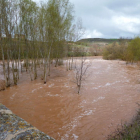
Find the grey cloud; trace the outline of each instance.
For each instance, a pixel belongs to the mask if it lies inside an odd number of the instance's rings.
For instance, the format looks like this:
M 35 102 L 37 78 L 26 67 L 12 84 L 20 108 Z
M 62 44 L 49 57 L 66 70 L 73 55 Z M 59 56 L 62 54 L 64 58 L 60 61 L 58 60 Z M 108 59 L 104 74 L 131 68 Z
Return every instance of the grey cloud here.
M 88 1 L 82 0 L 70 0 L 75 6 L 75 13 L 77 17 L 82 17 L 83 23 L 86 29 L 92 33 L 93 31 L 97 31 L 101 33 L 102 35 L 102 37 L 109 38 L 119 38 L 120 36 L 127 37 L 133 37 L 139 33 L 140 29 L 140 22 L 139 24 L 140 16 L 140 1 L 138 0 L 97 0 L 99 1 L 93 0 L 86 0 Z M 115 23 L 114 20 L 115 17 L 118 23 Z M 91 37 L 95 37 L 97 36 L 93 36 Z M 131 20 L 134 19 L 134 21 Z
M 125 37 L 133 37 L 139 34 L 140 34 L 140 1 L 138 0 L 69 0 L 70 2 L 74 4 L 75 14 L 76 17 L 81 17 L 83 22 L 83 26 L 87 29 L 87 33 L 84 37 L 88 36 L 95 37 L 114 38 L 118 38 L 122 36 Z M 36 1 L 40 1 L 42 0 L 33 0 Z M 47 1 L 48 0 L 44 0 L 42 1 Z

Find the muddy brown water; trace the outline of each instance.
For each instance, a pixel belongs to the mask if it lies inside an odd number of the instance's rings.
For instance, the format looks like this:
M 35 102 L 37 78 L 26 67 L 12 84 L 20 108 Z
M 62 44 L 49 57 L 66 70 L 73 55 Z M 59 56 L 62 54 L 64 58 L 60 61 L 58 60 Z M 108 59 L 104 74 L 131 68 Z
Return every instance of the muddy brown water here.
M 75 83 L 73 81 L 73 72 L 71 71 L 67 72 L 63 66 L 56 68 L 52 68 L 51 75 L 47 82 L 47 84 L 43 84 L 43 81 L 39 78 L 35 81 L 31 82 L 29 76 L 29 75 L 23 73 L 21 76 L 22 77 L 18 85 L 8 88 L 4 91 L 0 91 L 0 102 L 4 104 L 16 114 L 30 123 L 42 131 L 53 137 L 57 140 L 102 140 L 106 139 L 106 136 L 112 132 L 120 123 L 131 120 L 135 113 L 138 107 L 136 103 L 140 101 L 140 92 L 139 75 L 140 71 L 136 65 L 128 65 L 126 66 L 124 61 L 120 61 L 116 60 L 110 61 L 104 60 L 100 57 L 89 58 L 91 65 L 88 71 L 89 75 L 83 83 L 81 90 L 80 95 L 78 95 Z

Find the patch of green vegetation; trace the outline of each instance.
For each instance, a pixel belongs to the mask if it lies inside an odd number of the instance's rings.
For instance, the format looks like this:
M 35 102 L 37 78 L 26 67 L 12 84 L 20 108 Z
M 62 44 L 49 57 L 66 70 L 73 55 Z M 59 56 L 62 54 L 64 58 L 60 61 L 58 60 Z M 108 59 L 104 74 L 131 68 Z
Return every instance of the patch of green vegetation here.
M 116 129 L 116 131 L 110 135 L 108 136 L 107 140 L 140 140 L 140 109 L 139 109 L 136 116 L 132 121 L 131 123 L 127 124 L 121 125 L 121 128 Z
M 119 59 L 124 60 L 128 62 L 132 62 L 131 63 L 140 61 L 140 38 L 138 37 L 136 37 L 136 38 L 128 42 L 128 40 L 124 39 L 120 40 L 119 42 L 115 42 L 106 46 L 103 52 L 103 58 L 108 60 L 108 59 L 110 60 L 115 59 Z
M 120 44 L 116 42 L 115 42 L 111 44 L 110 44 L 104 48 L 103 53 L 103 58 L 109 60 L 120 59 L 125 60 L 126 59 L 126 55 L 127 45 L 126 46 L 125 42 L 122 44 Z

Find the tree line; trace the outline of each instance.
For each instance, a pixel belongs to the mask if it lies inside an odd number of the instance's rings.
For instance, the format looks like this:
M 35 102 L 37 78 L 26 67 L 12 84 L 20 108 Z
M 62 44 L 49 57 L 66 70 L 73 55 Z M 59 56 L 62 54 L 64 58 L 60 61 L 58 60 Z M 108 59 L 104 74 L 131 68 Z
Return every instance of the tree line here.
M 66 69 L 71 71 L 73 63 L 73 54 L 69 52 L 74 50 L 70 47 L 70 42 L 76 41 L 80 38 L 84 31 L 82 27 L 81 19 L 77 20 L 77 23 L 74 24 L 74 9 L 72 4 L 67 0 L 50 0 L 46 3 L 42 1 L 39 5 L 31 0 L 1 0 L 0 3 L 0 58 L 2 61 L 4 77 L 7 87 L 13 83 L 15 85 L 17 84 L 20 76 L 20 71 L 22 74 L 23 69 L 29 73 L 31 81 L 37 79 L 38 75 L 38 67 L 43 69 L 42 73 L 44 82 L 45 84 L 48 78 L 46 77 L 50 75 L 51 67 L 52 60 L 56 67 L 61 64 L 64 57 L 66 64 Z
M 122 38 L 119 38 L 121 39 L 117 42 L 115 42 L 111 44 L 107 45 L 103 51 L 103 58 L 106 59 L 111 59 L 109 60 L 118 59 L 124 60 L 128 63 L 139 62 L 140 60 L 140 37 L 135 37 L 134 39 L 130 40 Z

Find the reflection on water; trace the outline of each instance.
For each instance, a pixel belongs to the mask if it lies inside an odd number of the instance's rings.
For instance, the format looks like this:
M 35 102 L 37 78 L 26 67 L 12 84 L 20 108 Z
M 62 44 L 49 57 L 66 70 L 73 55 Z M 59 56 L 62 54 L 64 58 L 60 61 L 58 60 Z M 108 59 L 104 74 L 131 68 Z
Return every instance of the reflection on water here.
M 44 86 L 43 81 L 39 80 L 31 82 L 28 75 L 27 78 L 26 74 L 22 74 L 22 79 L 19 84 L 19 85 L 9 88 L 5 91 L 0 91 L 0 102 L 7 106 L 9 108 L 15 113 L 42 131 L 53 137 L 58 140 L 92 140 L 90 139 L 98 140 L 105 139 L 108 134 L 114 130 L 121 121 L 126 121 L 130 120 L 135 113 L 135 109 L 137 108 L 136 102 L 140 101 L 140 88 L 138 82 L 138 75 L 139 71 L 136 65 L 131 65 L 126 66 L 124 61 L 107 61 L 100 58 L 89 58 L 92 63 L 89 69 L 89 75 L 87 79 L 83 83 L 80 95 L 78 95 L 75 83 L 73 81 L 73 72 L 71 71 L 67 72 L 64 67 L 52 68 L 52 74 Z

